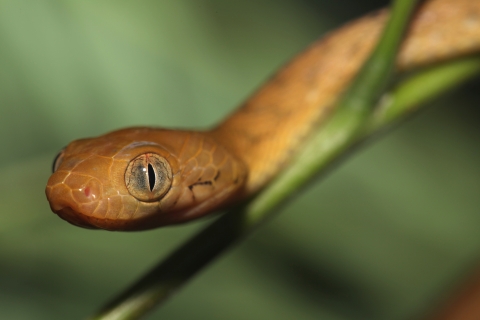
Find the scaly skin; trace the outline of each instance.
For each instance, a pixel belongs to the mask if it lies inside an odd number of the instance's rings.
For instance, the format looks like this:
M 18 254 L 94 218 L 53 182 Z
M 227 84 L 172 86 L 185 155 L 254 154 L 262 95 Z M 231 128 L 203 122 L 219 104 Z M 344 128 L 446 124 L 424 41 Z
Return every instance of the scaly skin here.
M 272 179 L 285 166 L 313 128 L 329 115 L 341 95 L 372 50 L 387 19 L 388 12 L 384 10 L 357 20 L 328 35 L 311 46 L 281 70 L 241 107 L 218 126 L 210 131 L 200 132 L 144 128 L 123 129 L 96 138 L 73 141 L 62 153 L 55 172 L 48 181 L 46 192 L 52 210 L 62 218 L 78 226 L 111 230 L 140 230 L 189 221 L 256 193 Z M 405 71 L 480 51 L 480 0 L 432 0 L 425 3 L 414 18 L 398 57 L 397 66 L 400 71 Z M 172 175 L 165 171 L 167 193 L 156 201 L 141 201 L 130 194 L 125 181 L 133 176 L 128 168 L 130 161 L 141 155 L 157 154 L 168 162 Z
M 97 138 L 78 140 L 71 143 L 64 150 L 60 165 L 49 180 L 46 191 L 52 210 L 62 218 L 78 226 L 89 228 L 99 227 L 110 230 L 130 230 L 147 229 L 153 226 L 176 223 L 194 218 L 205 211 L 211 210 L 218 202 L 222 202 L 245 182 L 246 169 L 240 160 L 235 159 L 223 148 L 206 135 L 198 132 L 179 131 L 148 128 L 131 128 L 113 132 Z M 172 182 L 168 192 L 157 202 L 139 201 L 128 192 L 125 182 L 125 173 L 129 162 L 137 156 L 146 153 L 155 153 L 166 159 L 171 166 Z M 176 214 L 159 214 L 159 212 L 176 212 Z

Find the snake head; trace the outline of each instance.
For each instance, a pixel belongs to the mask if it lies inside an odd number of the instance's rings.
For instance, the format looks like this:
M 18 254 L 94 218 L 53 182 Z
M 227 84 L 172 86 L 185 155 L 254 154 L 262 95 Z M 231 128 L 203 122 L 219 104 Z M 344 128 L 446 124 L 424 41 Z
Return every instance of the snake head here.
M 246 178 L 246 170 L 244 165 L 206 134 L 182 131 L 147 128 L 132 128 L 113 132 L 96 138 L 78 140 L 71 143 L 57 156 L 54 165 L 54 172 L 47 183 L 46 194 L 52 211 L 65 220 L 77 226 L 94 229 L 121 230 L 143 230 L 165 225 L 180 223 L 205 215 L 240 194 Z

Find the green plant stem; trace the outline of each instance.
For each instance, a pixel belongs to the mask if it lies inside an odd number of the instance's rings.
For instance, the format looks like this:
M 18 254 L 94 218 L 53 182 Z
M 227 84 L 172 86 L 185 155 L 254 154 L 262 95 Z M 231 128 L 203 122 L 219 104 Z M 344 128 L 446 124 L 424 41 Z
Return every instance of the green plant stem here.
M 370 135 L 390 124 L 416 111 L 425 102 L 437 96 L 443 91 L 453 88 L 473 77 L 478 74 L 480 67 L 480 56 L 476 55 L 474 56 L 466 57 L 431 68 L 419 72 L 414 76 L 401 83 L 384 95 L 382 100 L 365 126 L 363 135 Z
M 456 61 L 425 71 L 403 82 L 390 93 L 389 99 L 384 100 L 377 112 L 371 113 L 372 108 L 382 92 L 391 72 L 391 65 L 383 58 L 379 67 L 384 75 L 374 77 L 364 74 L 357 82 L 370 83 L 372 95 L 362 89 L 351 89 L 340 105 L 339 113 L 335 114 L 330 121 L 315 134 L 290 167 L 263 192 L 242 206 L 222 216 L 204 230 L 190 240 L 119 297 L 113 301 L 97 314 L 93 319 L 136 319 L 161 302 L 165 300 L 199 270 L 225 250 L 241 239 L 265 220 L 275 213 L 271 210 L 276 208 L 289 198 L 298 187 L 311 180 L 314 175 L 325 171 L 324 169 L 352 146 L 393 122 L 417 109 L 420 104 L 446 90 L 464 81 L 480 71 L 480 57 Z M 414 1 L 398 0 L 396 4 L 403 2 L 401 14 L 394 10 L 391 21 L 397 21 L 394 17 L 398 14 L 403 15 L 402 24 L 398 24 L 396 28 L 397 46 L 406 23 Z M 418 85 L 427 84 L 428 90 L 418 90 Z M 410 3 L 410 10 L 405 9 L 406 3 Z M 394 55 L 395 51 L 384 54 Z M 375 80 L 368 82 L 369 76 Z M 386 35 L 390 37 L 387 26 Z M 352 100 L 352 104 L 348 104 L 348 99 Z M 361 121 L 354 118 L 361 117 Z M 385 68 L 390 68 L 386 73 Z

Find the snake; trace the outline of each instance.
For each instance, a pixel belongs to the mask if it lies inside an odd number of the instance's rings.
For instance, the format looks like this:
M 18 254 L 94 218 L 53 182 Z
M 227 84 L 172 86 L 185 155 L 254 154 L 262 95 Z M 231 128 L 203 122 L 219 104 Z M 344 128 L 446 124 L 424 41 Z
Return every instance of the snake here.
M 315 128 L 324 123 L 334 111 L 336 104 L 374 48 L 389 17 L 389 10 L 383 9 L 359 18 L 320 38 L 286 64 L 235 111 L 220 123 L 208 130 L 184 130 L 149 127 L 136 127 L 117 130 L 98 137 L 73 141 L 58 154 L 53 164 L 53 173 L 47 182 L 46 195 L 52 211 L 71 224 L 84 228 L 126 231 L 143 230 L 187 222 L 233 205 L 258 193 L 287 166 Z M 396 59 L 396 72 L 407 72 L 444 61 L 478 52 L 480 48 L 480 0 L 431 0 L 423 2 L 413 16 Z

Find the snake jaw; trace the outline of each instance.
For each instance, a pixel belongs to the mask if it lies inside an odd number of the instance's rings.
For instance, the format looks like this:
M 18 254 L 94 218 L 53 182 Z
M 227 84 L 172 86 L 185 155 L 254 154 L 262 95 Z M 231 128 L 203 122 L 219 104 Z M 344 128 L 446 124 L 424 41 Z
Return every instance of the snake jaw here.
M 53 207 L 52 209 L 59 217 L 73 225 L 84 228 L 89 229 L 99 229 L 98 227 L 94 226 L 91 224 L 82 220 L 82 219 L 78 218 L 80 215 L 71 208 L 69 207 L 65 207 L 59 210 L 53 210 Z

